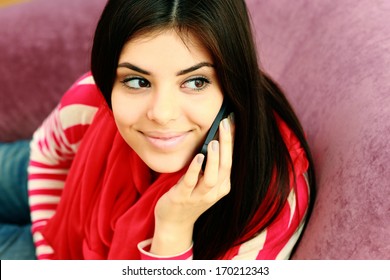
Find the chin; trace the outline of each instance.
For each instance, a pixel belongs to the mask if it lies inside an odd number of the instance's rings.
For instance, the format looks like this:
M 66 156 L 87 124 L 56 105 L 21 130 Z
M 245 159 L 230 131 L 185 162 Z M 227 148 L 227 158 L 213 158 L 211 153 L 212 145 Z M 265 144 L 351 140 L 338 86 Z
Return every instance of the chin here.
M 180 170 L 186 166 L 187 165 L 181 164 L 183 165 L 168 164 L 170 165 L 164 164 L 157 164 L 153 163 L 155 164 L 147 164 L 151 170 L 152 170 L 158 173 L 174 173 Z
M 185 167 L 189 164 L 189 161 L 182 160 L 182 161 L 177 159 L 177 158 L 172 159 L 171 157 L 161 157 L 157 160 L 147 159 L 143 161 L 148 165 L 150 169 L 158 173 L 173 173 L 179 171 Z

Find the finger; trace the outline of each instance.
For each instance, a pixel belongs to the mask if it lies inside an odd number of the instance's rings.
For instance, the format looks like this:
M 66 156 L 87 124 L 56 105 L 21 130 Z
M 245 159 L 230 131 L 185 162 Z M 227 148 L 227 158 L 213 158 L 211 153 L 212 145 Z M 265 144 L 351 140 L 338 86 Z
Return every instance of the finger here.
M 199 187 L 200 191 L 208 192 L 208 191 L 212 188 L 218 183 L 218 179 L 219 159 L 220 147 L 219 142 L 218 140 L 214 140 L 210 142 L 208 146 L 207 159 L 205 170 L 203 178 L 202 183 Z
M 230 121 L 229 118 L 224 118 L 226 119 L 223 119 L 220 125 L 219 131 L 220 147 L 220 156 L 219 169 L 220 179 L 223 180 L 228 176 L 230 177 L 232 163 L 233 151 L 233 141 L 232 126 Z
M 202 164 L 204 160 L 204 155 L 202 154 L 197 154 L 192 161 L 187 171 L 184 175 L 182 179 L 178 183 L 176 187 L 178 191 L 182 192 L 184 194 L 190 195 L 197 184 L 199 179 L 199 176 Z

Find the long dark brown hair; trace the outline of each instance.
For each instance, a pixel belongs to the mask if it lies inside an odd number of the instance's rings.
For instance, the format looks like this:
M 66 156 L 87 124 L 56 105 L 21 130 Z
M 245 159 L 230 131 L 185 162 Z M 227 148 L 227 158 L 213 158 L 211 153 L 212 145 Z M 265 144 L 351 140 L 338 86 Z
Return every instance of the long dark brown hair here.
M 262 224 L 258 232 L 268 226 L 276 217 L 286 202 L 290 189 L 289 172 L 293 167 L 288 151 L 278 129 L 275 114 L 282 118 L 298 138 L 306 152 L 309 161 L 308 180 L 311 188 L 309 211 L 310 215 L 315 193 L 315 179 L 311 154 L 300 123 L 285 96 L 273 80 L 260 70 L 249 17 L 244 0 L 110 0 L 106 5 L 96 29 L 91 60 L 91 67 L 94 79 L 110 107 L 111 105 L 111 93 L 116 75 L 116 70 L 120 54 L 125 43 L 137 36 L 151 32 L 174 29 L 181 35 L 191 34 L 197 37 L 211 55 L 224 95 L 228 100 L 235 115 L 235 134 L 230 193 L 203 214 L 196 222 L 193 237 L 195 259 L 215 259 L 220 257 L 240 240 L 251 229 L 249 225 L 260 206 L 264 213 L 254 224 Z

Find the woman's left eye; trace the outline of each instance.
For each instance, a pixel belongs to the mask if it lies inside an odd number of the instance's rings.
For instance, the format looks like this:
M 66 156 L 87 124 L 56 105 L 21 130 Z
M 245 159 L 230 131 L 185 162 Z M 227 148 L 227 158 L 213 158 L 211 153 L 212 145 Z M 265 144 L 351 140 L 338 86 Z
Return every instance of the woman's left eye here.
M 197 78 L 190 79 L 183 83 L 182 87 L 189 88 L 189 89 L 199 91 L 204 89 L 211 83 L 207 78 L 203 77 L 195 77 Z

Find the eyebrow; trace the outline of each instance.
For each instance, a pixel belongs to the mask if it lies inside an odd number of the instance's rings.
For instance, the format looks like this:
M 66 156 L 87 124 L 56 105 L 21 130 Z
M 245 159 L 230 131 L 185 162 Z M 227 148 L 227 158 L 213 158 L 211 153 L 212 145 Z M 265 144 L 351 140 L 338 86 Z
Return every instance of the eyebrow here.
M 203 67 L 214 67 L 213 64 L 206 62 L 202 62 L 195 65 L 180 71 L 175 74 L 178 76 L 179 76 L 187 74 Z M 145 75 L 150 75 L 152 74 L 148 71 L 144 70 L 139 67 L 128 62 L 124 62 L 119 64 L 118 63 L 118 68 L 122 68 L 122 67 L 130 69 Z

